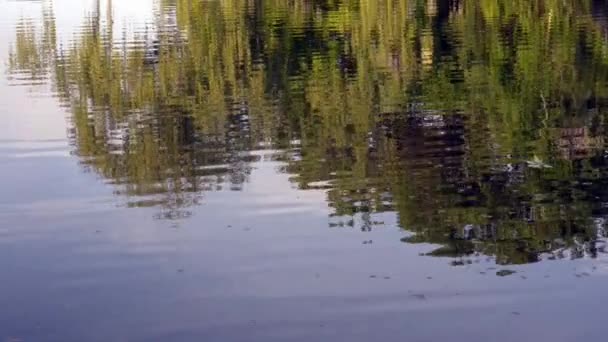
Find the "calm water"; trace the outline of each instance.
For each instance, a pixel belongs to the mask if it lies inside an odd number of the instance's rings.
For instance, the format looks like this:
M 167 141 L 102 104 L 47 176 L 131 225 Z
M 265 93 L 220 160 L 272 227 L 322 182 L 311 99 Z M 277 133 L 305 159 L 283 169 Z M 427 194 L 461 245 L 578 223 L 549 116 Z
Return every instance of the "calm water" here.
M 605 341 L 608 258 L 608 2 L 601 0 L 317 0 L 52 0 L 0 0 L 0 341 L 440 341 Z

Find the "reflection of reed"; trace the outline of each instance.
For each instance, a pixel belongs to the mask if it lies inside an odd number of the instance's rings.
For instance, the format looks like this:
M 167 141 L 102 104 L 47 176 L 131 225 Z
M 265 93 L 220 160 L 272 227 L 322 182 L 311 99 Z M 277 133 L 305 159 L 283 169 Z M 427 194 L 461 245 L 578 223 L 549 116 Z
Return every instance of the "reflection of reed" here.
M 602 197 L 605 191 L 601 186 L 575 188 L 568 185 L 584 178 L 577 162 L 594 159 L 595 174 L 602 178 L 602 159 L 595 151 L 605 143 L 600 133 L 591 134 L 587 124 L 560 130 L 554 127 L 583 112 L 596 126 L 605 122 L 603 110 L 586 111 L 583 102 L 602 103 L 608 94 L 596 81 L 608 75 L 608 66 L 603 55 L 604 29 L 581 3 L 506 1 L 428 1 L 418 4 L 406 0 L 354 1 L 358 6 L 346 6 L 343 2 L 305 1 L 163 1 L 155 22 L 139 36 L 115 42 L 111 18 L 101 19 L 97 10 L 87 20 L 71 48 L 57 49 L 52 15 L 47 15 L 40 34 L 26 20 L 19 28 L 8 72 L 41 74 L 52 81 L 61 102 L 70 110 L 72 127 L 70 137 L 81 162 L 116 186 L 118 194 L 126 196 L 130 206 L 150 206 L 164 208 L 159 217 L 184 217 L 206 191 L 241 190 L 248 183 L 253 164 L 261 158 L 251 151 L 257 148 L 286 148 L 283 169 L 300 189 L 326 190 L 332 227 L 355 227 L 367 232 L 383 224 L 377 213 L 397 212 L 401 226 L 416 234 L 406 241 L 442 244 L 433 254 L 457 256 L 478 252 L 496 256 L 500 263 L 532 262 L 558 248 L 557 238 L 567 247 L 591 235 L 591 217 L 602 215 L 589 198 Z M 570 27 L 579 28 L 574 39 Z

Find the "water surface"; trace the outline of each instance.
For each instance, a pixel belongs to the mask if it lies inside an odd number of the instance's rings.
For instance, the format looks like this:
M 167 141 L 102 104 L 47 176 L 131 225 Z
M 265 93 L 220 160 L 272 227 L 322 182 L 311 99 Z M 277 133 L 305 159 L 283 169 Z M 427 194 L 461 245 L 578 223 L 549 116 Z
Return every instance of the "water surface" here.
M 608 5 L 607 1 L 501 0 L 466 1 L 450 0 L 238 1 L 234 0 L 40 1 L 0 0 L 0 267 L 0 341 L 368 341 L 372 339 L 426 341 L 603 340 L 608 263 L 606 247 L 608 207 Z

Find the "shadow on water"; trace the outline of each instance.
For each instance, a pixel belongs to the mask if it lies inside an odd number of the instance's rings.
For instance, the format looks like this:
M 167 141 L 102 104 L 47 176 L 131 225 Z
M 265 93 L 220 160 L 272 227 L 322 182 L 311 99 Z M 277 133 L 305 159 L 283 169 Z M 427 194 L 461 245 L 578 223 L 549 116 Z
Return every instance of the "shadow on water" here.
M 419 1 L 192 1 L 161 1 L 154 21 L 131 35 L 115 31 L 110 0 L 105 11 L 98 6 L 86 17 L 77 39 L 60 45 L 51 3 L 43 3 L 43 22 L 39 24 L 25 18 L 18 22 L 8 65 L 10 79 L 19 84 L 51 83 L 58 99 L 71 115 L 70 141 L 85 170 L 101 174 L 132 207 L 159 207 L 159 218 L 175 219 L 188 217 L 207 191 L 242 191 L 260 157 L 256 150 L 271 149 L 299 189 L 325 189 L 331 210 L 330 229 L 379 229 L 383 224 L 378 213 L 396 212 L 401 227 L 409 232 L 404 243 L 432 243 L 441 246 L 427 255 L 458 258 L 493 256 L 498 264 L 524 264 L 546 259 L 593 257 L 605 252 L 605 231 L 608 200 L 608 156 L 605 151 L 606 121 L 608 98 L 608 30 L 605 1 L 443 1 L 439 0 Z

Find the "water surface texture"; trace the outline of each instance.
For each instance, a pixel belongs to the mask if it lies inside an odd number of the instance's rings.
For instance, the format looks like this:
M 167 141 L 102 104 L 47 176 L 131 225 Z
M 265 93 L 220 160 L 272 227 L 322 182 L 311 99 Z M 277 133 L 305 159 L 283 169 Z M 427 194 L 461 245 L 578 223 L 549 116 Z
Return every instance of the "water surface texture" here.
M 0 0 L 0 342 L 43 341 L 469 341 L 606 341 L 608 263 L 608 1 L 600 0 L 77 0 Z

